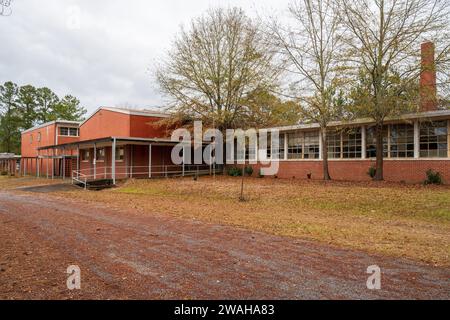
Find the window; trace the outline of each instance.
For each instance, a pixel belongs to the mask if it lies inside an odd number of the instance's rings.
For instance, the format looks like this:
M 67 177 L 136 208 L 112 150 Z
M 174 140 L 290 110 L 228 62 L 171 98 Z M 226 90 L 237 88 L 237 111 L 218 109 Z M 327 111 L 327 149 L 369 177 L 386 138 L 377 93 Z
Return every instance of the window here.
M 116 161 L 123 161 L 124 159 L 124 147 L 116 147 L 116 152 L 115 157 Z M 182 151 L 184 151 L 183 149 Z
M 256 158 L 256 147 L 255 143 L 250 144 L 249 138 L 247 137 L 246 136 L 245 145 L 245 160 L 255 160 Z
M 80 150 L 80 155 L 81 161 L 89 161 L 90 157 L 90 151 L 88 150 Z
M 41 140 L 41 132 L 38 132 L 37 139 L 38 142 L 42 141 Z
M 80 129 L 76 128 L 64 127 L 59 127 L 59 135 L 62 136 L 78 136 L 79 131 L 78 130 Z
M 288 159 L 315 159 L 319 158 L 320 151 L 319 144 L 319 131 L 309 131 L 307 132 L 294 132 L 288 134 Z
M 97 148 L 96 151 L 96 161 L 104 161 L 105 159 L 105 148 Z
M 238 140 L 239 139 L 235 138 L 234 143 L 234 156 L 235 160 L 243 161 L 246 160 L 255 160 L 256 158 L 256 144 L 254 143 L 253 142 L 250 146 L 250 139 L 248 136 L 244 136 L 245 142 L 244 148 L 242 148 L 242 146 L 238 144 Z
M 327 140 L 328 158 L 332 159 L 335 158 L 340 158 L 341 156 L 341 132 L 337 130 L 332 130 L 327 132 Z
M 69 134 L 69 128 L 65 127 L 60 127 L 59 130 L 59 134 L 62 136 L 68 136 Z
M 394 124 L 390 126 L 390 158 L 397 158 L 414 157 L 414 126 L 407 124 Z
M 303 132 L 294 132 L 292 133 L 288 133 L 288 159 L 302 159 L 303 147 L 303 143 L 304 141 L 303 136 Z
M 69 135 L 72 136 L 78 136 L 78 128 L 69 128 Z
M 285 154 L 285 136 L 283 133 L 279 133 L 278 153 L 273 153 L 272 155 L 272 146 L 273 142 L 272 141 L 272 137 L 270 133 L 268 133 L 267 136 L 267 159 L 284 159 L 285 157 L 284 152 Z
M 448 157 L 448 134 L 447 121 L 443 121 L 425 122 L 420 124 L 420 157 Z
M 361 158 L 362 154 L 362 141 L 361 128 L 350 128 L 342 131 L 342 157 L 346 159 L 349 158 Z
M 313 131 L 309 132 L 305 132 L 304 135 L 304 158 L 307 159 L 318 159 L 320 154 L 319 136 L 319 132 L 317 131 Z
M 376 143 L 375 128 L 376 127 L 372 126 L 367 128 L 366 133 L 366 157 L 369 158 L 375 158 L 376 156 Z M 384 126 L 382 130 L 383 150 L 383 156 L 387 158 L 388 148 L 388 131 L 387 126 Z

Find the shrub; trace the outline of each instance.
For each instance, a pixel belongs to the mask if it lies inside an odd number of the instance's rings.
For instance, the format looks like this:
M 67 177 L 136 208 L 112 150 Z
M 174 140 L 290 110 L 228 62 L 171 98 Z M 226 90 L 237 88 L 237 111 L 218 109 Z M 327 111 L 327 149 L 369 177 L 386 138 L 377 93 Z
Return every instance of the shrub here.
M 252 176 L 254 170 L 253 169 L 251 166 L 246 166 L 244 170 L 245 174 L 249 175 L 247 176 Z
M 374 178 L 376 174 L 376 168 L 373 166 L 371 166 L 368 170 L 367 174 L 372 178 Z
M 228 170 L 228 175 L 231 176 L 235 177 L 243 175 L 242 174 L 242 169 L 237 167 L 230 167 Z
M 430 169 L 426 171 L 426 175 L 427 177 L 425 181 L 424 180 L 424 184 L 442 184 L 442 177 L 440 173 L 431 169 Z

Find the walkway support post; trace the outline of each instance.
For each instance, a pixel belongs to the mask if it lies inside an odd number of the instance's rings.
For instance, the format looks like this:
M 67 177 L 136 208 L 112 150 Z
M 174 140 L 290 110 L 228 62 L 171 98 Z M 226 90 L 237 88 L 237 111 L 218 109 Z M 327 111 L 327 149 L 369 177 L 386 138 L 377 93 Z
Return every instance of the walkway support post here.
M 148 167 L 149 171 L 148 176 L 150 179 L 152 174 L 151 170 L 152 160 L 151 162 L 152 158 L 152 144 L 149 144 L 149 158 Z
M 133 157 L 134 149 L 133 145 L 130 145 L 130 154 L 131 152 L 130 159 L 130 178 L 133 178 Z
M 62 152 L 63 152 L 62 159 L 63 164 L 62 165 L 62 175 L 63 180 L 65 180 L 65 176 L 66 166 L 65 161 L 66 163 L 65 158 L 66 160 L 65 155 L 65 147 L 63 147 Z
M 52 149 L 52 158 L 51 156 L 52 164 L 52 171 L 51 175 L 53 181 L 54 178 L 54 167 L 55 163 L 54 165 L 55 155 L 55 149 Z
M 79 161 L 80 155 L 80 149 L 78 144 L 77 147 L 77 159 L 76 157 L 77 165 L 76 163 L 77 167 L 76 166 L 77 170 L 77 176 L 80 169 L 80 165 Z
M 40 167 L 39 154 L 39 150 L 38 153 L 36 160 L 36 164 L 37 168 L 36 169 L 37 177 L 40 177 Z
M 48 153 L 49 153 L 47 149 L 46 152 L 46 163 L 45 161 L 46 165 L 46 177 L 48 180 L 49 176 L 49 158 Z
M 94 143 L 94 155 L 93 159 L 94 173 L 94 179 L 96 179 L 96 164 L 97 160 L 96 158 L 97 154 L 96 143 Z
M 111 164 L 112 170 L 111 174 L 112 174 L 113 185 L 117 184 L 116 183 L 116 138 L 113 138 L 112 149 L 112 157 L 111 161 L 112 165 Z

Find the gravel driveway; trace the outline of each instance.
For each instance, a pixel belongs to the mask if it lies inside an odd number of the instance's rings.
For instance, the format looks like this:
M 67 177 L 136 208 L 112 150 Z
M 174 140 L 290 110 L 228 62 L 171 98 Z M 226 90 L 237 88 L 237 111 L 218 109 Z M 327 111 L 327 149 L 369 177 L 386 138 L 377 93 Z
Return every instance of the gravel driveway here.
M 136 213 L 125 204 L 123 211 L 89 203 L 59 198 L 49 195 L 0 190 L 0 299 L 42 299 L 46 298 L 67 299 L 118 299 L 300 299 L 450 299 L 450 269 L 435 267 L 408 260 L 372 255 L 358 251 L 341 249 L 320 243 L 270 235 L 227 226 L 209 224 L 193 220 L 180 220 L 157 210 L 151 215 Z M 81 290 L 68 290 L 66 286 L 66 268 L 74 264 L 81 268 Z M 382 269 L 381 290 L 368 290 L 366 268 L 371 265 L 377 265 Z

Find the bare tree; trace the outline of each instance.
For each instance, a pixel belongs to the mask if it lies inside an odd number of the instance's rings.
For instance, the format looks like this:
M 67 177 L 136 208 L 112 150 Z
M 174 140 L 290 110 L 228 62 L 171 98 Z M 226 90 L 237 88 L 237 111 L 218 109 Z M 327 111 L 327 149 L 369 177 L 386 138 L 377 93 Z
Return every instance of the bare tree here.
M 327 126 L 330 121 L 336 120 L 342 113 L 342 105 L 339 98 L 339 89 L 343 84 L 342 71 L 342 61 L 343 30 L 338 12 L 333 1 L 329 0 L 300 0 L 289 5 L 289 13 L 292 20 L 290 24 L 284 25 L 273 17 L 269 23 L 269 31 L 289 74 L 290 82 L 288 95 L 300 101 L 300 110 L 305 120 L 313 121 L 320 124 L 322 144 L 323 170 L 323 178 L 327 180 L 331 179 L 328 168 Z
M 246 107 L 247 96 L 258 91 L 265 92 L 275 84 L 278 71 L 273 65 L 273 52 L 267 48 L 267 43 L 264 39 L 264 33 L 260 31 L 259 25 L 246 16 L 242 10 L 237 8 L 227 9 L 218 8 L 209 11 L 203 16 L 192 21 L 189 31 L 182 28 L 179 36 L 175 40 L 166 60 L 158 69 L 156 74 L 159 85 L 162 90 L 171 100 L 171 109 L 184 121 L 192 119 L 200 119 L 207 125 L 213 125 L 222 131 L 228 128 L 245 127 L 247 117 L 251 109 Z
M 418 103 L 417 84 L 421 69 L 419 43 L 424 40 L 433 40 L 439 47 L 436 59 L 436 68 L 447 65 L 447 70 L 440 70 L 448 74 L 448 64 L 441 64 L 448 60 L 449 48 L 449 6 L 447 0 L 337 0 L 349 32 L 346 43 L 349 49 L 347 55 L 355 70 L 355 80 L 359 85 L 354 92 L 356 96 L 355 105 L 356 114 L 371 117 L 375 122 L 376 150 L 376 171 L 375 180 L 383 180 L 383 147 L 382 130 L 386 118 L 405 112 L 417 109 Z

